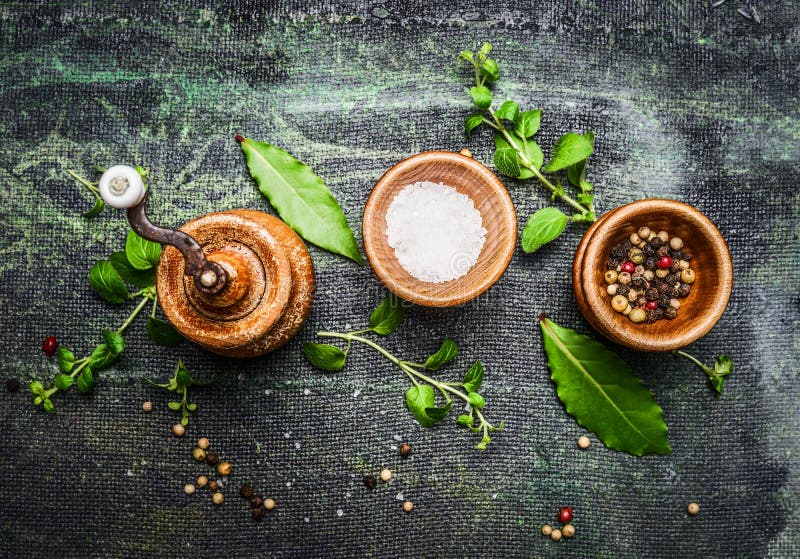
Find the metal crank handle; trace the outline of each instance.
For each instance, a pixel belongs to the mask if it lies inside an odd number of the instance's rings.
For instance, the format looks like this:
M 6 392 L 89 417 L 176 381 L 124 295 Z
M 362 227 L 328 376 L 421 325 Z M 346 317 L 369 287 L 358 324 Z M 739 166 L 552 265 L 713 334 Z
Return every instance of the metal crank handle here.
M 197 289 L 202 293 L 210 295 L 218 294 L 225 288 L 228 277 L 223 267 L 216 263 L 206 259 L 201 246 L 194 238 L 183 232 L 155 226 L 148 218 L 145 209 L 147 195 L 142 178 L 134 168 L 123 165 L 115 165 L 106 170 L 99 181 L 100 196 L 106 204 L 114 208 L 127 209 L 128 220 L 133 230 L 143 238 L 159 243 L 173 246 L 181 252 L 185 260 L 185 274 L 193 277 Z

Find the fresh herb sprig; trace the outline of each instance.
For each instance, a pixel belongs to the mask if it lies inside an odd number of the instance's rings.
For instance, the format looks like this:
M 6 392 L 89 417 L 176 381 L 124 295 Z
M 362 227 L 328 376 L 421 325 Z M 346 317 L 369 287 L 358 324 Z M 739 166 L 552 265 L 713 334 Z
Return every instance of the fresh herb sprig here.
M 221 377 L 219 376 L 209 381 L 198 381 L 194 379 L 186 368 L 182 360 L 179 359 L 173 377 L 166 383 L 157 383 L 147 379 L 148 384 L 173 392 L 180 397 L 180 401 L 168 401 L 168 408 L 181 414 L 180 424 L 184 426 L 188 425 L 189 421 L 189 413 L 197 411 L 197 403 L 189 401 L 188 393 L 191 386 L 209 386 L 219 381 Z
M 184 338 L 165 320 L 156 317 L 158 300 L 155 285 L 155 269 L 161 254 L 161 245 L 142 238 L 133 231 L 129 231 L 126 239 L 125 250 L 112 253 L 107 259 L 98 260 L 90 270 L 88 278 L 90 287 L 108 302 L 117 305 L 139 299 L 138 303 L 118 329 L 102 329 L 103 343 L 98 344 L 88 356 L 77 360 L 73 351 L 62 345 L 57 351 L 59 373 L 55 378 L 52 386 L 45 386 L 41 381 L 32 381 L 29 386 L 35 405 L 42 405 L 46 411 L 52 412 L 56 410 L 51 398 L 59 391 L 65 391 L 75 386 L 83 393 L 91 392 L 95 386 L 94 374 L 112 365 L 126 347 L 123 334 L 150 302 L 152 306 L 146 325 L 146 333 L 158 345 L 173 346 L 182 342 Z M 71 171 L 67 172 L 84 185 L 92 184 Z M 131 292 L 127 284 L 135 286 L 138 290 Z
M 543 150 L 532 138 L 540 129 L 542 110 L 521 111 L 517 103 L 507 99 L 497 110 L 493 106 L 493 93 L 488 87 L 500 78 L 499 68 L 495 60 L 488 58 L 493 46 L 487 42 L 476 52 L 465 50 L 460 53 L 458 60 L 469 62 L 473 66 L 475 84 L 469 91 L 475 110 L 465 121 L 465 128 L 468 136 L 482 124 L 494 130 L 494 164 L 501 173 L 515 179 L 535 178 L 550 192 L 552 201 L 559 199 L 571 207 L 573 212 L 570 217 L 554 207 L 541 208 L 528 221 L 523 232 L 522 241 L 523 251 L 531 253 L 558 237 L 564 230 L 569 222 L 594 222 L 596 215 L 592 191 L 593 185 L 584 178 L 588 158 L 594 151 L 594 133 L 590 131 L 583 134 L 569 132 L 558 139 L 553 148 L 550 160 L 545 166 Z M 562 173 L 577 192 L 574 196 L 567 193 L 563 185 Z
M 699 367 L 708 375 L 710 384 L 718 393 L 722 393 L 726 378 L 733 370 L 733 361 L 731 357 L 727 355 L 720 355 L 716 356 L 713 368 L 706 365 L 701 362 L 693 356 L 682 350 L 674 350 L 673 354 L 687 359 Z
M 479 392 L 484 376 L 484 366 L 478 361 L 474 362 L 461 382 L 446 382 L 435 379 L 422 371 L 435 371 L 456 358 L 459 352 L 454 340 L 446 339 L 437 352 L 430 356 L 423 363 L 401 360 L 370 339 L 363 337 L 362 334 L 373 333 L 383 336 L 393 333 L 401 324 L 404 317 L 404 310 L 396 296 L 389 296 L 370 314 L 369 328 L 345 333 L 324 331 L 318 332 L 318 336 L 345 340 L 347 344 L 344 350 L 334 345 L 306 342 L 304 346 L 304 352 L 311 363 L 322 369 L 334 371 L 341 370 L 344 366 L 353 342 L 358 342 L 373 348 L 397 366 L 407 375 L 412 384 L 405 394 L 405 402 L 415 419 L 424 427 L 430 427 L 444 420 L 452 409 L 454 398 L 462 400 L 466 403 L 466 412 L 458 416 L 457 423 L 483 436 L 475 448 L 485 450 L 491 441 L 490 433 L 505 428 L 502 421 L 496 426 L 487 421 L 483 413 L 486 401 Z M 437 407 L 435 389 L 444 397 L 444 405 Z

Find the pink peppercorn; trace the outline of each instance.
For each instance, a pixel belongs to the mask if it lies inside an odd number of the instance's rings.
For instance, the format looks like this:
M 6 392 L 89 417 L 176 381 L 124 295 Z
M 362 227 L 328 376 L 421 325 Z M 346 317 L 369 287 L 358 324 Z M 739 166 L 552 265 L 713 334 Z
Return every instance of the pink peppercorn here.
M 633 262 L 629 261 L 627 261 L 621 265 L 621 271 L 624 272 L 631 274 L 635 271 L 635 266 Z
M 656 263 L 658 268 L 663 269 L 669 269 L 672 264 L 672 258 L 668 256 L 663 256 L 658 259 L 657 263 Z

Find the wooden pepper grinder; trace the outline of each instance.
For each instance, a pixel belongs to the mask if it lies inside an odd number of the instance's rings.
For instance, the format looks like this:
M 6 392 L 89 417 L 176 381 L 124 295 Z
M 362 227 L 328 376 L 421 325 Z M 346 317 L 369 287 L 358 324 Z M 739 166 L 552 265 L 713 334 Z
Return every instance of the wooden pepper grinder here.
M 207 214 L 192 220 L 176 231 L 155 226 L 144 213 L 147 196 L 141 176 L 131 167 L 119 165 L 107 169 L 99 183 L 100 194 L 106 204 L 116 208 L 125 208 L 131 227 L 142 237 L 165 245 L 156 270 L 156 285 L 158 297 L 165 316 L 182 335 L 214 353 L 231 357 L 253 357 L 273 351 L 293 337 L 303 325 L 311 309 L 315 285 L 313 265 L 305 244 L 295 232 L 281 220 L 259 211 L 240 209 Z

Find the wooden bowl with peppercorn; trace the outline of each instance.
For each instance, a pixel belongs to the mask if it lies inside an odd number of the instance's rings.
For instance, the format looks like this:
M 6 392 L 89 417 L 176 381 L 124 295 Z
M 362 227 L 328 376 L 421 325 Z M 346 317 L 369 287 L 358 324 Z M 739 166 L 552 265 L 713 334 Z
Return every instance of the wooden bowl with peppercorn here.
M 614 342 L 640 351 L 661 352 L 674 350 L 690 344 L 707 334 L 719 320 L 727 306 L 733 285 L 733 266 L 726 242 L 714 224 L 696 208 L 677 201 L 662 199 L 646 199 L 622 206 L 603 215 L 587 231 L 578 247 L 573 264 L 573 288 L 579 308 L 589 323 L 602 334 Z

